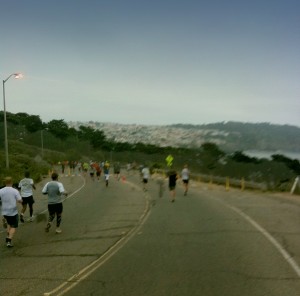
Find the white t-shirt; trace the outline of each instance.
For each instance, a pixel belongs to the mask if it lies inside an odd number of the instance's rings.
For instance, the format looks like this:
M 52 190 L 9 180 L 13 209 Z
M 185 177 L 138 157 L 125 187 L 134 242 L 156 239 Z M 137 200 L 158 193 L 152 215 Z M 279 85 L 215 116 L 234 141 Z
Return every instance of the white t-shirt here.
M 143 179 L 148 179 L 150 174 L 149 168 L 146 167 L 142 169 L 142 173 Z
M 34 184 L 33 179 L 29 178 L 25 178 L 20 181 L 18 186 L 21 190 L 21 196 L 24 197 L 28 197 L 33 195 L 33 186 Z
M 189 170 L 186 168 L 184 168 L 181 173 L 182 180 L 189 180 Z

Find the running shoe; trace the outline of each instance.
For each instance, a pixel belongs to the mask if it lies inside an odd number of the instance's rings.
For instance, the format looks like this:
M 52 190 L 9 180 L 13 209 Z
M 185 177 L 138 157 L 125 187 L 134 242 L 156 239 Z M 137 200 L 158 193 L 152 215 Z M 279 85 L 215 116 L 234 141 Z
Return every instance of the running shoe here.
M 59 227 L 58 229 L 57 227 L 56 232 L 58 234 L 62 233 L 62 231 Z
M 29 221 L 32 222 L 34 221 L 34 216 L 31 216 Z
M 13 246 L 11 242 L 7 242 L 6 245 L 8 248 L 14 247 Z
M 45 229 L 45 232 L 49 232 L 50 226 L 51 228 L 51 224 L 52 223 L 48 222 Z

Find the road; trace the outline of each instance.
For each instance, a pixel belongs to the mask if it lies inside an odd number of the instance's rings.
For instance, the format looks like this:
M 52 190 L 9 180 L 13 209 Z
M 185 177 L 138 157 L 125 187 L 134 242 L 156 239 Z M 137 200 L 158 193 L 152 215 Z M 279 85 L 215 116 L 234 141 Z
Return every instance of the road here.
M 182 187 L 178 183 L 176 202 L 170 203 L 167 190 L 159 199 L 157 178 L 151 179 L 148 192 L 142 192 L 140 180 L 136 174 L 126 174 L 123 180 L 118 181 L 111 177 L 109 187 L 105 188 L 104 181 L 94 182 L 79 176 L 60 176 L 60 180 L 71 194 L 65 202 L 62 226 L 63 234 L 56 234 L 52 228 L 48 234 L 44 232 L 45 221 L 28 223 L 20 226 L 14 240 L 15 247 L 11 250 L 6 248 L 4 244 L 0 248 L 0 295 L 122 295 L 126 296 L 139 295 L 149 295 L 153 296 L 172 295 L 188 296 L 197 295 L 285 296 L 300 296 L 300 202 L 299 197 L 282 194 L 272 194 L 231 189 L 227 191 L 222 187 L 192 182 L 188 196 L 183 196 Z M 36 192 L 36 208 L 41 214 L 46 208 L 46 198 L 39 193 L 46 179 L 39 186 Z M 3 242 L 6 235 L 2 232 Z

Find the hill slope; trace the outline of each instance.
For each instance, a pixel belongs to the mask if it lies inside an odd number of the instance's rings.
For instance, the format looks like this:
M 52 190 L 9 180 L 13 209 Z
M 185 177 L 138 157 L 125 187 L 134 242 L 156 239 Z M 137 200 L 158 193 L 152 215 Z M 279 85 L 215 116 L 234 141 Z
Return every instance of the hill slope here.
M 118 142 L 124 142 L 135 143 L 140 142 L 164 147 L 165 146 L 196 148 L 200 147 L 204 142 L 212 142 L 216 144 L 223 150 L 227 152 L 254 150 L 263 150 L 300 152 L 300 128 L 288 125 L 275 125 L 267 123 L 253 123 L 231 122 L 225 122 L 201 125 L 177 124 L 166 126 L 153 126 L 133 124 L 129 125 L 114 123 L 86 122 L 73 122 L 68 124 L 73 127 L 81 125 L 90 126 L 96 129 L 102 130 L 108 138 Z

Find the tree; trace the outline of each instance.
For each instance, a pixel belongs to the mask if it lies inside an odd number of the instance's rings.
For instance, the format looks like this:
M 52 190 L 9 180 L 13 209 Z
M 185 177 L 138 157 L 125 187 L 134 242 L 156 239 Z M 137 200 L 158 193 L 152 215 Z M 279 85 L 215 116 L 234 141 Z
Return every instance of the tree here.
M 25 122 L 25 126 L 26 130 L 30 132 L 31 133 L 38 131 L 43 129 L 43 123 L 40 118 L 40 117 L 36 115 L 32 115 L 28 117 Z
M 217 160 L 225 156 L 225 153 L 222 151 L 221 151 L 217 145 L 213 143 L 207 142 L 208 143 L 204 143 L 201 145 L 201 149 L 205 154 L 209 154 L 209 155 Z
M 93 148 L 99 148 L 103 147 L 104 142 L 105 144 L 106 138 L 103 131 L 98 130 L 94 130 L 92 134 L 91 135 L 90 142 Z
M 48 131 L 50 132 L 58 138 L 63 140 L 69 136 L 69 129 L 67 124 L 62 119 L 60 120 L 54 120 L 50 121 L 47 125 Z
M 275 154 L 271 156 L 273 161 L 276 162 L 281 162 L 285 164 L 286 166 L 297 174 L 300 175 L 300 164 L 299 160 L 295 159 L 293 160 L 283 155 L 277 154 Z
M 79 129 L 78 134 L 80 139 L 86 140 L 90 141 L 92 137 L 94 130 L 93 128 L 84 126 L 80 125 L 82 126 L 79 126 Z
M 215 169 L 220 159 L 225 156 L 225 153 L 219 149 L 217 145 L 213 143 L 208 142 L 201 145 L 201 161 L 203 165 L 204 168 L 209 170 Z
M 253 157 L 253 158 L 246 155 L 242 152 L 240 151 L 236 151 L 232 156 L 231 154 L 231 159 L 237 162 L 250 163 L 257 163 L 259 162 L 257 158 Z

